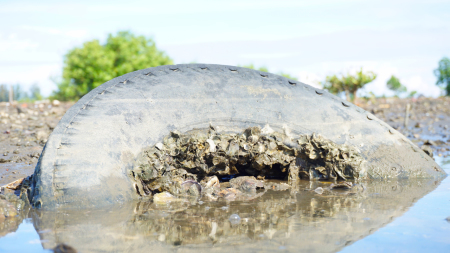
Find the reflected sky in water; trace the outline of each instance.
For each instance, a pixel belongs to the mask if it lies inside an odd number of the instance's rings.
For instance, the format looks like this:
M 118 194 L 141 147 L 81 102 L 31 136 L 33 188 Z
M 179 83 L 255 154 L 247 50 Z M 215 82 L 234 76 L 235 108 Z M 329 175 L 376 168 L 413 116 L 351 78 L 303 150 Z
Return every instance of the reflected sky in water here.
M 450 178 L 446 177 L 441 183 L 438 188 L 423 198 L 419 200 L 402 216 L 396 219 L 391 223 L 380 229 L 375 233 L 345 248 L 341 252 L 440 252 L 450 252 L 450 221 L 446 221 L 446 217 L 450 217 Z M 436 159 L 440 163 L 448 175 L 450 172 L 450 161 L 445 161 Z

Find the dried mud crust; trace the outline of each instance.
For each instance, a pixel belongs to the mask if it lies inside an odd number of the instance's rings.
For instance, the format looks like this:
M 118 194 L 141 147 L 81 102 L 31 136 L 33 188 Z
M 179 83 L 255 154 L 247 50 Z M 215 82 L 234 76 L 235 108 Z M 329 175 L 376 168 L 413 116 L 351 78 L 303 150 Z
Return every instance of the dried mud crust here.
M 258 127 L 251 127 L 240 133 L 217 132 L 213 126 L 206 130 L 194 130 L 183 134 L 178 131 L 173 131 L 160 142 L 153 146 L 146 148 L 139 154 L 134 168 L 128 172 L 134 182 L 136 191 L 141 196 L 151 196 L 156 193 L 163 192 L 168 192 L 174 195 L 201 195 L 202 190 L 214 197 L 233 195 L 239 196 L 240 192 L 249 192 L 257 188 L 276 189 L 280 186 L 269 182 L 265 183 L 265 179 L 274 179 L 285 180 L 289 186 L 295 186 L 300 178 L 314 180 L 333 180 L 362 179 L 366 177 L 365 162 L 357 149 L 344 144 L 339 145 L 316 134 L 308 135 L 301 135 L 296 138 L 275 131 L 268 124 L 262 129 Z M 230 179 L 230 187 L 220 188 L 220 184 Z

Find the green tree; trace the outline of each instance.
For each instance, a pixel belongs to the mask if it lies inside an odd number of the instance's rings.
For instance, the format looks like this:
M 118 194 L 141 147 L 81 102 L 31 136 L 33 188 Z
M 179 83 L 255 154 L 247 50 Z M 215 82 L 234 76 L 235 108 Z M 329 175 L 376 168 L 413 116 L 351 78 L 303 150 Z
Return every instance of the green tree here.
M 414 97 L 417 93 L 417 91 L 411 91 L 408 95 L 409 99 L 410 98 Z
M 363 72 L 362 68 L 353 75 L 348 73 L 339 77 L 337 75 L 327 76 L 325 81 L 322 84 L 324 88 L 328 90 L 332 93 L 337 94 L 345 91 L 346 99 L 349 101 L 357 99 L 357 91 L 365 86 L 366 84 L 371 82 L 376 79 L 376 74 L 372 72 Z
M 246 65 L 240 66 L 245 68 L 253 69 L 264 72 L 269 72 L 268 68 L 264 67 L 264 66 L 257 68 L 252 64 L 248 64 L 250 65 Z M 298 79 L 297 78 L 290 75 L 286 73 L 282 72 L 278 72 L 277 74 L 292 80 L 294 80 L 298 81 Z M 241 65 L 237 65 L 239 66 Z
M 446 57 L 444 57 L 439 61 L 439 65 L 437 69 L 433 71 L 435 72 L 434 73 L 438 79 L 436 83 L 437 85 L 442 87 L 446 92 L 446 96 L 450 96 L 450 59 Z
M 154 40 L 141 36 L 136 36 L 127 31 L 120 31 L 115 35 L 109 34 L 108 38 L 105 44 L 101 45 L 98 40 L 94 40 L 84 43 L 82 47 L 78 47 L 71 50 L 65 55 L 62 79 L 57 84 L 59 89 L 53 93 L 52 98 L 63 100 L 71 100 L 78 99 L 96 87 L 111 79 L 136 70 L 163 65 L 173 64 L 173 61 L 163 52 L 157 49 Z
M 397 96 L 407 91 L 407 88 L 401 84 L 398 78 L 392 75 L 390 79 L 386 82 L 388 88 L 396 93 Z
M 323 87 L 333 94 L 338 94 L 342 92 L 344 92 L 348 101 L 350 101 L 350 94 L 349 87 L 344 84 L 344 77 L 340 78 L 336 75 L 332 75 L 330 76 L 326 76 L 326 78 L 324 82 L 322 82 Z

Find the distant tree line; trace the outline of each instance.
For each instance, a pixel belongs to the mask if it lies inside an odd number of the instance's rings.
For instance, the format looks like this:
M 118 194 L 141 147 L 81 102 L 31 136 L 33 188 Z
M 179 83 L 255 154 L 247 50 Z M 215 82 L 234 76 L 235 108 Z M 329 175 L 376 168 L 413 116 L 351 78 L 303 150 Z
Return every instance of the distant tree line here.
M 28 92 L 23 90 L 22 86 L 20 84 L 16 84 L 12 86 L 13 88 L 13 100 L 15 101 L 26 102 L 31 101 L 42 100 L 43 98 L 39 87 L 37 84 L 33 84 L 30 88 Z M 0 102 L 9 102 L 10 85 L 3 84 L 1 85 L 0 86 Z
M 447 96 L 450 96 L 450 60 L 448 57 L 444 57 L 439 61 L 438 65 L 439 65 L 437 69 L 434 72 L 438 80 L 437 80 L 436 84 L 442 88 L 445 92 Z

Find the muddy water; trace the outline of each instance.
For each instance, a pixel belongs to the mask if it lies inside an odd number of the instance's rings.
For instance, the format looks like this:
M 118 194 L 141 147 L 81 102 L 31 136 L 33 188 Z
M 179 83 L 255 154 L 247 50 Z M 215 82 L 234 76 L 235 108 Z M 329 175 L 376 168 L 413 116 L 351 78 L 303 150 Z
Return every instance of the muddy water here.
M 320 194 L 315 191 L 318 187 L 327 188 L 329 184 L 317 182 L 302 182 L 297 191 L 268 191 L 260 198 L 248 201 L 220 202 L 210 202 L 199 200 L 176 201 L 168 204 L 158 204 L 146 202 L 135 202 L 105 210 L 63 211 L 52 212 L 39 210 L 26 210 L 13 220 L 7 220 L 0 227 L 0 252 L 40 252 L 54 248 L 58 243 L 66 243 L 81 252 L 139 252 L 152 250 L 185 252 L 222 251 L 310 251 L 319 252 L 354 251 L 366 251 L 368 247 L 386 249 L 394 251 L 416 251 L 426 244 L 431 244 L 437 250 L 450 249 L 450 223 L 444 219 L 450 215 L 450 181 L 448 177 L 441 182 L 434 180 L 424 180 L 365 182 L 359 191 L 334 190 L 326 191 Z M 401 239 L 403 243 L 393 243 L 392 237 Z M 417 224 L 410 224 L 412 220 Z

